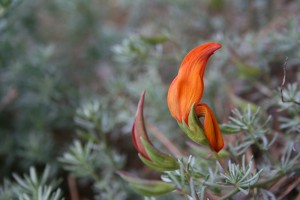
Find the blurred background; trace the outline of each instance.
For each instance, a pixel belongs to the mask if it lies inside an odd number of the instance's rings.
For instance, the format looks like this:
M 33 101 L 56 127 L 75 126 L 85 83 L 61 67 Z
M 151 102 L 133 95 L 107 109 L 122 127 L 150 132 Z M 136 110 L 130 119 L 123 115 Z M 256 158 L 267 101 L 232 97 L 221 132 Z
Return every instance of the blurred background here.
M 68 199 L 116 199 L 142 199 L 131 191 L 114 172 L 120 168 L 145 177 L 160 177 L 140 162 L 131 139 L 131 129 L 139 96 L 143 90 L 147 90 L 145 106 L 145 117 L 150 135 L 156 146 L 166 150 L 161 140 L 162 135 L 167 137 L 185 154 L 189 154 L 185 137 L 168 111 L 166 96 L 169 85 L 175 76 L 182 60 L 189 50 L 200 44 L 212 41 L 221 43 L 223 47 L 215 53 L 208 64 L 205 74 L 205 90 L 203 99 L 214 111 L 220 123 L 226 122 L 233 108 L 243 107 L 248 103 L 255 107 L 260 106 L 265 113 L 273 116 L 272 129 L 281 134 L 282 130 L 293 132 L 300 130 L 300 118 L 283 121 L 292 115 L 284 108 L 279 110 L 281 102 L 279 88 L 283 79 L 283 67 L 287 57 L 286 70 L 286 98 L 292 95 L 299 100 L 300 60 L 300 0 L 258 0 L 246 1 L 234 0 L 230 1 L 222 0 L 167 0 L 163 1 L 129 0 L 39 0 L 0 0 L 0 175 L 0 199 L 14 199 L 22 193 L 30 197 L 42 185 L 48 185 L 52 192 Z M 36 174 L 43 174 L 42 179 L 34 179 Z M 278 112 L 284 113 L 285 118 L 278 118 Z M 174 199 L 172 194 L 161 199 Z M 233 142 L 232 138 L 227 137 L 227 143 Z

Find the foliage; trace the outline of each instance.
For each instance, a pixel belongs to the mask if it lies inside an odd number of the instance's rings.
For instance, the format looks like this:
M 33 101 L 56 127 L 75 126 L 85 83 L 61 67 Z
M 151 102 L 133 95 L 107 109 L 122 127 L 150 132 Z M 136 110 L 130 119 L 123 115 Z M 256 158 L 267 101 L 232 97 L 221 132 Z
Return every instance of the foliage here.
M 249 104 L 242 114 L 238 109 L 232 110 L 234 117 L 229 117 L 230 122 L 222 126 L 223 133 L 234 133 L 243 132 L 247 135 L 243 138 L 239 145 L 233 146 L 230 145 L 230 151 L 235 155 L 240 155 L 244 153 L 252 145 L 257 146 L 260 150 L 264 151 L 269 149 L 276 139 L 277 135 L 275 135 L 270 139 L 267 137 L 270 130 L 269 126 L 268 126 L 271 119 L 270 115 L 265 121 L 262 121 L 262 114 L 260 114 L 260 110 L 258 107 L 256 111 L 252 111 Z
M 36 170 L 34 167 L 30 167 L 29 174 L 25 174 L 23 178 L 16 174 L 12 174 L 16 182 L 12 182 L 6 179 L 3 186 L 0 191 L 0 198 L 4 200 L 9 199 L 30 200 L 28 199 L 37 200 L 62 200 L 62 190 L 58 186 L 61 181 L 55 179 L 50 181 L 51 173 L 50 168 L 48 165 L 44 170 L 42 175 L 38 178 Z

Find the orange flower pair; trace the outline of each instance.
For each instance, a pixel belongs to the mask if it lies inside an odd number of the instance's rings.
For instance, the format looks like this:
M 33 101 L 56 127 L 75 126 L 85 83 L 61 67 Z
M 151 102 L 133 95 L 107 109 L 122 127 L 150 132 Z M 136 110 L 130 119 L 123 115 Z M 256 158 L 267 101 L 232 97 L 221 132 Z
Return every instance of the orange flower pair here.
M 221 45 L 217 43 L 207 43 L 197 47 L 188 53 L 181 64 L 178 74 L 171 84 L 168 93 L 168 103 L 169 109 L 173 117 L 177 120 L 180 127 L 188 137 L 197 143 L 209 145 L 212 151 L 218 152 L 223 148 L 224 144 L 220 129 L 216 119 L 212 111 L 207 105 L 200 102 L 204 89 L 204 85 L 203 78 L 206 64 L 211 55 L 217 50 L 221 48 Z M 153 169 L 159 171 L 172 171 L 180 169 L 180 165 L 179 160 L 171 156 L 160 151 L 154 147 L 149 139 L 145 126 L 143 111 L 145 95 L 145 91 L 141 94 L 132 130 L 132 137 L 134 145 L 139 154 L 140 159 L 144 164 Z M 176 186 L 170 183 L 166 183 L 161 181 L 150 181 L 134 177 L 127 173 L 122 171 L 118 171 L 118 174 L 125 179 L 134 190 L 145 196 L 155 196 L 170 192 L 176 189 Z M 199 119 L 200 117 L 204 117 L 203 124 Z
M 171 115 L 181 124 L 186 124 L 190 127 L 189 117 L 191 110 L 193 107 L 197 117 L 204 117 L 204 121 L 203 125 L 204 129 L 204 133 L 209 144 L 211 149 L 218 152 L 223 148 L 224 144 L 221 132 L 215 117 L 212 111 L 206 104 L 200 103 L 201 98 L 203 94 L 204 89 L 204 85 L 203 78 L 206 64 L 211 55 L 217 50 L 221 48 L 221 44 L 210 42 L 197 47 L 190 51 L 184 59 L 181 64 L 178 74 L 173 81 L 170 86 L 168 93 L 168 104 Z M 200 127 L 202 126 L 200 121 L 198 121 Z

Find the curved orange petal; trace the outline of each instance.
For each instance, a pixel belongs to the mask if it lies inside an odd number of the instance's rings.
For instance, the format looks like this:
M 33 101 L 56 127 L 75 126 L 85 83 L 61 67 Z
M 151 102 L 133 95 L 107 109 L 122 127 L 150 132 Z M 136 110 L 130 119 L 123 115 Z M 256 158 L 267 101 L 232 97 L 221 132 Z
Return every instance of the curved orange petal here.
M 221 45 L 217 43 L 212 42 L 201 45 L 195 48 L 188 53 L 182 62 L 177 76 L 175 78 L 171 84 L 168 93 L 168 104 L 170 112 L 173 117 L 181 123 L 183 119 L 187 123 L 190 110 L 193 104 L 198 104 L 202 96 L 204 89 L 203 77 L 206 64 L 211 55 L 217 50 L 221 48 Z
M 218 152 L 224 147 L 224 143 L 221 131 L 220 130 L 218 123 L 213 113 L 209 107 L 205 104 L 198 104 L 195 108 L 197 116 L 205 117 L 204 118 L 204 129 L 206 137 L 210 145 L 211 149 L 212 149 L 217 152 Z
M 149 160 L 151 160 L 146 152 L 145 148 L 142 143 L 140 138 L 142 137 L 144 139 L 151 144 L 151 143 L 148 137 L 145 127 L 143 113 L 144 100 L 145 96 L 145 91 L 143 91 L 140 97 L 136 114 L 134 122 L 132 129 L 132 137 L 134 144 L 135 147 L 141 155 Z

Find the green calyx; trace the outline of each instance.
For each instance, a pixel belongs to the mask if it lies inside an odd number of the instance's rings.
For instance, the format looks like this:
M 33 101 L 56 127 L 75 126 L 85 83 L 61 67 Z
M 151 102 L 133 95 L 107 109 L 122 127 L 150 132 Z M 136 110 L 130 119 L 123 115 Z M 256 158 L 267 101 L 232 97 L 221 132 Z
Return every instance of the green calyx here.
M 199 121 L 198 117 L 195 112 L 194 105 L 191 108 L 188 118 L 188 125 L 186 124 L 184 120 L 183 119 L 181 124 L 178 120 L 178 124 L 179 126 L 183 131 L 190 139 L 199 144 L 207 145 L 208 144 L 202 123 Z

